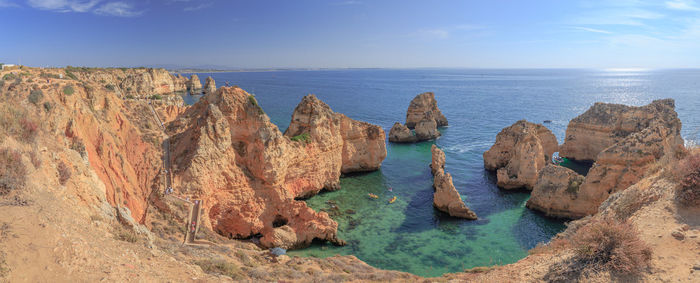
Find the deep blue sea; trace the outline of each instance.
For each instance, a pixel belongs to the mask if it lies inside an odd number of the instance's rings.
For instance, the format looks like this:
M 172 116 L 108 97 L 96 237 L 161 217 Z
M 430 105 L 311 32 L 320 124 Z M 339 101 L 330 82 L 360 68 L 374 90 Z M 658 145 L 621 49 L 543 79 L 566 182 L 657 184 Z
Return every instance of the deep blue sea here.
M 441 129 L 442 137 L 434 141 L 408 145 L 387 143 L 388 156 L 378 172 L 342 177 L 340 191 L 323 193 L 306 201 L 315 210 L 330 209 L 329 199 L 336 203 L 342 213 L 333 217 L 339 224 L 339 236 L 349 243 L 342 248 L 319 242 L 306 249 L 288 252 L 293 256 L 311 256 L 354 255 L 375 267 L 404 271 L 424 276 L 436 276 L 477 266 L 512 263 L 526 256 L 528 250 L 540 242 L 545 242 L 564 228 L 563 221 L 551 219 L 524 207 L 529 195 L 527 191 L 506 191 L 495 187 L 495 176 L 483 169 L 482 155 L 494 142 L 498 131 L 521 119 L 541 123 L 545 120 L 552 120 L 547 125 L 562 143 L 568 120 L 582 113 L 596 101 L 632 105 L 644 105 L 655 99 L 674 98 L 679 116 L 683 123 L 683 135 L 688 141 L 700 139 L 700 70 L 584 70 L 562 69 L 351 69 L 347 70 L 282 71 L 214 73 L 198 73 L 203 83 L 206 76 L 212 76 L 220 87 L 227 81 L 255 94 L 258 101 L 274 123 L 283 131 L 287 128 L 294 108 L 305 94 L 313 93 L 336 111 L 353 118 L 382 126 L 387 133 L 394 122 L 404 122 L 406 109 L 414 95 L 429 91 L 434 92 L 440 108 L 451 126 Z M 472 221 L 449 218 L 432 207 L 432 176 L 428 167 L 431 158 L 430 147 L 434 142 L 446 152 L 446 170 L 452 174 L 456 187 L 469 207 L 477 213 L 480 219 Z M 377 201 L 366 197 L 371 192 L 381 196 Z M 189 96 L 185 99 L 191 104 L 201 96 Z M 386 202 L 394 195 L 399 198 L 393 205 Z

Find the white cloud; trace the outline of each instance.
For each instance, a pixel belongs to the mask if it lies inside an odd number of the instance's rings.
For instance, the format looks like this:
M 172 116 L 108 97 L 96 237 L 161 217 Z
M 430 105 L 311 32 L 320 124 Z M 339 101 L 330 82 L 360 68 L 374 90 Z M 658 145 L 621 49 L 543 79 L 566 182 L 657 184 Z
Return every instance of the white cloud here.
M 135 10 L 132 4 L 124 2 L 110 2 L 100 6 L 100 7 L 94 10 L 94 13 L 101 15 L 105 15 L 125 17 L 130 17 L 142 15 L 143 11 L 139 11 Z
M 17 4 L 8 0 L 0 0 L 0 8 L 13 7 L 20 7 Z
M 690 0 L 674 0 L 672 1 L 668 1 L 665 3 L 667 8 L 676 10 L 693 11 L 700 11 L 700 8 L 696 6 L 694 2 Z
M 574 26 L 573 29 L 577 29 L 578 30 L 590 32 L 597 33 L 608 34 L 612 34 L 612 32 L 604 30 L 591 28 L 585 27 Z
M 40 9 L 44 10 L 48 10 L 62 12 L 87 12 L 91 10 L 94 6 L 98 4 L 100 0 L 27 0 L 29 6 Z

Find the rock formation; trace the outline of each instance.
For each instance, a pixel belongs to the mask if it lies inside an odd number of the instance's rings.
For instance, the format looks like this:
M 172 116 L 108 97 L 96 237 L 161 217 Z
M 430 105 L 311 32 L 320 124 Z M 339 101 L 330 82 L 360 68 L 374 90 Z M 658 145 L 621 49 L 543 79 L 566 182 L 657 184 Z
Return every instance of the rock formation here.
M 296 109 L 286 135 L 282 134 L 264 113 L 253 96 L 239 88 L 221 87 L 214 93 L 208 94 L 170 125 L 172 141 L 175 181 L 188 194 L 204 199 L 205 222 L 222 235 L 239 238 L 262 235 L 261 244 L 267 247 L 298 248 L 310 244 L 313 239 L 328 240 L 337 244 L 343 244 L 336 236 L 337 224 L 324 212 L 317 212 L 306 206 L 305 202 L 294 200 L 314 195 L 322 189 L 335 190 L 340 188 L 339 179 L 341 173 L 348 172 L 376 170 L 386 155 L 384 131 L 379 127 L 350 119 L 343 115 L 332 112 L 330 108 L 312 95 L 305 97 Z
M 426 92 L 418 95 L 411 101 L 407 110 L 405 126 L 412 129 L 424 119 L 433 120 L 436 122 L 437 127 L 447 126 L 448 124 L 446 117 L 442 114 L 437 105 L 434 93 L 430 92 Z
M 571 212 L 579 210 L 580 203 L 576 201 L 578 197 L 580 188 L 584 181 L 584 176 L 581 175 L 566 167 L 549 164 L 539 172 L 538 179 L 534 187 L 530 198 L 526 204 L 528 208 L 538 210 L 543 212 L 549 216 L 571 218 L 578 218 L 586 215 L 575 214 Z
M 445 155 L 443 151 L 439 149 L 436 145 L 432 145 L 431 151 L 432 155 L 431 170 L 434 177 L 434 190 L 435 188 L 433 204 L 437 209 L 447 213 L 451 216 L 469 219 L 473 220 L 477 219 L 477 215 L 466 206 L 462 200 L 460 195 L 453 184 L 451 175 L 444 171 L 445 161 Z
M 192 94 L 199 94 L 202 89 L 202 87 L 201 82 L 199 78 L 196 74 L 192 74 L 189 81 L 187 83 L 187 90 Z
M 211 76 L 208 76 L 205 81 L 204 93 L 206 94 L 209 93 L 214 93 L 216 90 L 216 84 L 214 80 Z
M 547 164 L 551 162 L 552 154 L 558 150 L 558 144 L 556 138 L 549 129 L 540 124 L 535 124 L 525 120 L 521 120 L 504 129 L 497 135 L 495 144 L 487 151 L 483 155 L 484 165 L 487 170 L 497 170 L 497 186 L 507 189 L 524 187 L 528 189 L 532 189 L 537 181 L 539 171 Z
M 435 139 L 441 135 L 437 128 L 448 125 L 446 118 L 437 107 L 437 103 L 432 92 L 428 92 L 416 96 L 411 102 L 407 111 L 406 124 L 402 125 L 398 122 L 394 124 L 389 133 L 389 142 L 408 143 Z M 414 132 L 410 131 L 414 128 Z

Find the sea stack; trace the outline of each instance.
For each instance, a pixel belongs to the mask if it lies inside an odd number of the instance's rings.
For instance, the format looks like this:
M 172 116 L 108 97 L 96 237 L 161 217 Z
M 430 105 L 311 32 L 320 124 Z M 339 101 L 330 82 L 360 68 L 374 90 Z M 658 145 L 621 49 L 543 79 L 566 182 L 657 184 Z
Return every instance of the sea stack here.
M 650 166 L 664 157 L 673 158 L 683 145 L 683 140 L 680 135 L 681 123 L 676 115 L 674 99 L 655 100 L 647 106 L 635 107 L 616 104 L 597 103 L 584 113 L 571 121 L 567 128 L 567 138 L 559 154 L 570 159 L 596 161 L 578 189 L 562 189 L 564 183 L 556 190 L 534 190 L 532 198 L 537 199 L 548 198 L 540 194 L 556 194 L 561 196 L 555 199 L 566 199 L 567 205 L 562 207 L 561 203 L 533 201 L 530 206 L 535 209 L 543 211 L 550 215 L 569 218 L 578 218 L 596 213 L 600 204 L 612 194 L 625 189 L 642 179 Z M 575 198 L 567 199 L 568 193 L 575 192 Z
M 188 92 L 189 90 L 191 94 L 195 94 L 200 93 L 198 92 L 202 90 L 202 87 L 201 82 L 199 78 L 196 74 L 192 74 L 189 81 L 188 80 L 187 86 Z
M 487 151 L 483 154 L 484 166 L 487 170 L 497 171 L 497 185 L 502 188 L 507 189 L 523 188 L 532 189 L 537 181 L 539 171 L 551 162 L 552 154 L 558 150 L 558 143 L 555 136 L 543 125 L 529 122 L 525 120 L 520 120 L 510 126 L 505 128 L 497 135 L 495 144 Z
M 412 100 L 407 110 L 406 119 L 406 124 L 402 125 L 398 122 L 394 124 L 389 133 L 389 141 L 399 143 L 409 143 L 429 140 L 437 138 L 441 135 L 437 128 L 449 125 L 447 120 L 437 106 L 437 102 L 432 92 L 427 92 L 418 95 Z
M 216 90 L 216 84 L 214 80 L 211 76 L 208 76 L 205 81 L 204 92 L 206 94 L 210 93 L 214 93 Z
M 580 188 L 584 181 L 584 176 L 581 175 L 568 168 L 552 164 L 549 164 L 539 172 L 538 179 L 531 193 L 531 197 L 526 204 L 528 208 L 541 211 L 548 216 L 560 218 L 578 218 L 586 215 L 575 212 L 581 211 L 580 204 L 577 200 Z
M 432 145 L 431 151 L 432 155 L 432 161 L 430 165 L 432 173 L 434 177 L 434 190 L 435 188 L 433 204 L 437 209 L 449 214 L 451 216 L 473 220 L 477 220 L 477 215 L 467 207 L 453 184 L 451 175 L 444 170 L 445 162 L 445 153 L 435 145 Z

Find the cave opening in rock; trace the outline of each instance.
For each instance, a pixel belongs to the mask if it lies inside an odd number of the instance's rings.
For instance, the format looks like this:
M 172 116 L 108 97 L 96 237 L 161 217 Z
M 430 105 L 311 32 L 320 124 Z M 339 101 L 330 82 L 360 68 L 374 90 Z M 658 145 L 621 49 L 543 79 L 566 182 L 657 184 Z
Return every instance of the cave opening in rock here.
M 272 224 L 274 229 L 285 225 L 288 223 L 288 220 L 284 217 L 280 215 L 277 215 L 274 220 Z

